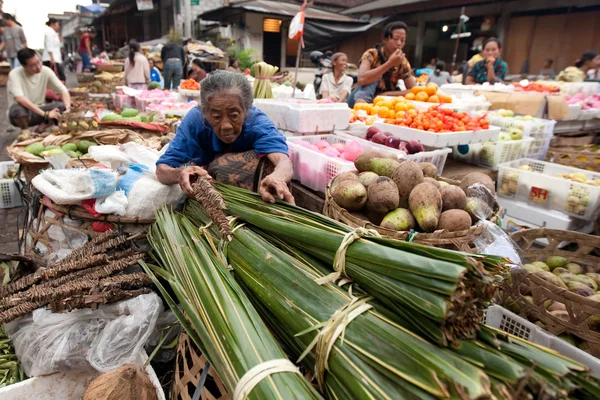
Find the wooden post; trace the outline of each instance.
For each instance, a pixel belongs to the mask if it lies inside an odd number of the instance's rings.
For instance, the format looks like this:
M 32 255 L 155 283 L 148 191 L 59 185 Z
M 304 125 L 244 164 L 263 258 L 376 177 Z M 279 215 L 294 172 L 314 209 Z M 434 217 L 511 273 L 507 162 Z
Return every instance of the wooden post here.
M 462 20 L 462 15 L 464 15 L 465 11 L 465 7 L 463 6 L 460 13 L 458 25 L 457 36 L 452 61 L 450 72 L 451 73 L 454 71 L 456 63 L 457 54 L 459 46 L 460 36 L 463 23 Z

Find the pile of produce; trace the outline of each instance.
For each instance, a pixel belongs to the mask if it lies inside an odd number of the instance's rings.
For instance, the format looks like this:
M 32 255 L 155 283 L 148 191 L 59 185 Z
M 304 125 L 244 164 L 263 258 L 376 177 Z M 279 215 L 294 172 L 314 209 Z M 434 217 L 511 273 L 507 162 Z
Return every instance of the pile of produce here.
M 174 101 L 176 95 L 167 90 L 155 89 L 150 90 L 144 90 L 137 96 L 139 99 L 146 100 L 160 101 L 165 100 L 169 100 Z
M 414 100 L 422 102 L 437 103 L 452 103 L 452 98 L 449 96 L 438 92 L 438 85 L 430 81 L 426 86 L 412 86 L 410 93 L 407 93 L 404 97 L 408 100 Z
M 89 88 L 89 93 L 96 94 L 109 94 L 113 91 L 114 87 L 115 86 L 102 81 L 96 80 L 91 83 L 91 84 Z
M 534 92 L 550 94 L 551 93 L 556 93 L 560 92 L 560 88 L 556 85 L 548 84 L 550 83 L 532 82 L 525 81 L 520 83 L 513 83 L 514 88 L 515 92 Z
M 186 103 L 178 102 L 166 101 L 162 101 L 164 102 L 148 104 L 147 110 L 154 111 L 159 111 L 169 115 L 169 112 L 175 112 L 186 111 L 198 106 L 198 103 L 195 101 L 191 101 Z
M 139 110 L 132 108 L 124 108 L 120 114 L 112 113 L 108 113 L 103 116 L 100 121 L 103 122 L 129 121 L 146 122 L 153 122 L 154 120 L 155 113 L 151 113 L 148 115 L 140 115 Z
M 200 83 L 193 79 L 187 79 L 182 81 L 179 88 L 182 89 L 195 91 L 199 91 L 200 89 Z
M 308 149 L 319 152 L 329 157 L 338 158 L 353 162 L 364 150 L 362 146 L 358 141 L 354 140 L 346 144 L 340 143 L 335 143 L 331 144 L 325 140 L 320 140 L 312 144 L 306 141 L 301 140 L 293 142 L 294 143 Z
M 440 133 L 485 130 L 489 129 L 490 122 L 485 115 L 481 116 L 472 116 L 464 112 L 456 112 L 450 109 L 434 106 L 425 111 L 408 110 L 407 112 L 396 113 L 396 119 L 385 119 L 385 123 L 421 130 Z
M 432 232 L 436 230 L 444 230 L 452 232 L 467 230 L 478 220 L 480 215 L 490 215 L 492 210 L 489 204 L 493 204 L 494 184 L 489 176 L 479 173 L 471 173 L 464 177 L 459 187 L 437 180 L 437 168 L 431 163 L 418 163 L 408 160 L 398 160 L 392 155 L 375 150 L 368 150 L 359 155 L 355 161 L 355 166 L 359 172 L 346 172 L 339 175 L 332 180 L 329 191 L 336 204 L 361 218 L 387 229 L 401 231 L 418 230 L 422 232 Z M 469 197 L 469 187 L 475 184 L 483 184 L 489 190 L 489 200 L 478 197 Z
M 45 269 L 40 269 L 35 272 L 0 287 L 0 323 L 5 323 L 32 312 L 38 308 L 48 306 L 54 313 L 80 308 L 90 307 L 96 304 L 104 304 L 152 292 L 149 287 L 151 283 L 147 275 L 143 273 L 124 273 L 126 268 L 137 263 L 144 257 L 143 253 L 136 252 L 131 246 L 130 240 L 124 235 L 120 235 L 114 231 L 109 231 L 98 236 L 72 252 L 57 263 Z
M 318 215 L 285 204 L 267 205 L 256 195 L 239 189 L 216 184 L 226 200 L 230 212 L 245 223 L 234 228 L 234 235 L 223 253 L 215 241 L 221 236 L 197 202 L 189 202 L 183 216 L 160 216 L 156 220 L 173 221 L 156 229 L 155 235 L 164 269 L 151 267 L 172 286 L 187 313 L 210 319 L 208 325 L 192 316 L 193 328 L 183 314 L 178 317 L 191 333 L 211 331 L 208 359 L 221 377 L 228 375 L 237 362 L 221 367 L 218 353 L 214 362 L 210 350 L 215 347 L 238 357 L 249 352 L 234 352 L 240 343 L 233 335 L 240 319 L 253 314 L 249 309 L 230 318 L 231 302 L 243 295 L 247 296 L 258 313 L 285 346 L 288 353 L 313 373 L 319 390 L 328 398 L 484 399 L 552 399 L 567 398 L 591 399 L 600 397 L 597 380 L 591 377 L 585 367 L 554 352 L 473 321 L 478 331 L 471 340 L 452 339 L 451 346 L 442 349 L 447 325 L 425 318 L 426 312 L 415 312 L 413 308 L 426 309 L 439 303 L 424 298 L 442 288 L 440 276 L 462 271 L 460 278 L 467 287 L 494 287 L 485 278 L 504 271 L 503 259 L 464 254 L 402 242 L 380 239 L 358 239 L 346 248 L 344 277 L 349 275 L 354 281 L 348 293 L 327 278 L 339 247 L 352 231 L 345 226 Z M 208 290 L 195 290 L 193 296 L 180 296 L 177 292 L 196 281 L 213 283 Z M 402 283 L 388 275 L 412 279 L 412 284 Z M 420 284 L 417 278 L 426 269 L 431 270 Z M 216 265 L 221 272 L 217 280 L 211 271 Z M 235 281 L 231 280 L 227 268 L 233 269 Z M 396 303 L 385 296 L 398 296 Z M 262 398 L 251 391 L 249 398 Z M 257 325 L 248 323 L 253 334 Z M 269 340 L 269 332 L 261 338 Z M 171 269 L 182 270 L 175 275 Z
M 596 94 L 589 96 L 583 93 L 579 93 L 572 96 L 564 96 L 567 100 L 568 104 L 574 104 L 581 105 L 583 110 L 600 110 L 600 95 Z
M 403 151 L 408 154 L 415 154 L 426 151 L 423 145 L 418 140 L 414 139 L 407 142 L 393 136 L 393 134 L 389 132 L 382 132 L 379 128 L 372 126 L 367 130 L 365 139 L 377 144 L 385 145 L 385 146 Z
M 15 353 L 15 351 L 11 341 L 5 334 L 3 326 L 0 325 L 0 388 L 22 381 L 24 379 L 24 375 L 21 369 L 20 363 Z
M 365 103 L 356 103 L 352 109 L 356 111 L 365 111 L 355 114 L 357 115 L 376 116 L 383 119 L 395 119 L 398 112 L 398 116 L 403 116 L 407 111 L 415 109 L 414 105 L 403 97 L 394 97 L 396 98 L 387 99 L 383 97 L 375 97 L 373 104 Z
M 61 121 L 58 126 L 59 134 L 73 134 L 77 132 L 82 132 L 92 130 L 97 130 L 99 125 L 98 125 L 97 121 L 92 118 L 88 117 L 84 117 L 85 112 L 80 111 L 62 115 Z M 56 132 L 55 127 L 51 131 Z
M 14 167 L 8 167 L 6 171 L 2 176 L 2 179 L 13 179 L 17 177 L 18 172 L 18 168 Z
M 43 158 L 58 154 L 65 154 L 72 158 L 77 158 L 87 154 L 90 146 L 97 146 L 97 143 L 86 140 L 81 140 L 74 143 L 68 143 L 61 146 L 54 145 L 44 146 L 42 142 L 36 142 L 29 145 L 24 148 L 24 151 L 32 155 Z
M 85 113 L 89 111 L 95 112 L 99 109 L 110 108 L 112 107 L 112 100 L 108 100 L 108 105 L 102 102 L 97 101 L 85 100 L 79 100 L 75 99 L 72 103 L 71 112 L 80 112 Z
M 257 63 L 253 65 L 255 74 L 254 75 L 255 79 L 253 95 L 254 99 L 266 99 L 273 98 L 271 80 L 272 78 L 278 70 L 278 67 L 272 66 L 262 61 Z

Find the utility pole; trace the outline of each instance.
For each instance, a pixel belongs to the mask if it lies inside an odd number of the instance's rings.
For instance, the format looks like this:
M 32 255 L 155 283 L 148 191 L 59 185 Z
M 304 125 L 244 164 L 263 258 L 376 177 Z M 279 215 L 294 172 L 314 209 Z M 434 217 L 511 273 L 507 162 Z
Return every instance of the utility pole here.
M 184 37 L 187 38 L 191 38 L 192 36 L 192 15 L 191 0 L 181 0 L 183 1 L 183 5 L 182 9 L 184 13 Z

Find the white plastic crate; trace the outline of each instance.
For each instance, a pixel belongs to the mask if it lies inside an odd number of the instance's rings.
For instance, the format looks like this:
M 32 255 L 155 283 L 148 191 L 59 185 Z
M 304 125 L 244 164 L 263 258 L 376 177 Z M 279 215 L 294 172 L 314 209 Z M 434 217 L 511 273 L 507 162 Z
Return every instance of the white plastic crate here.
M 455 146 L 453 149 L 453 157 L 454 159 L 488 168 L 492 170 L 498 170 L 499 164 L 519 159 L 526 157 L 529 151 L 530 145 L 534 142 L 534 138 L 525 138 L 521 140 L 502 141 L 479 143 Z
M 506 131 L 512 128 L 516 128 L 523 131 L 523 137 L 531 137 L 535 141 L 530 145 L 529 152 L 525 155 L 529 158 L 544 160 L 553 136 L 556 121 L 536 118 L 531 120 L 524 120 L 511 117 L 502 117 L 492 115 L 488 117 L 491 125 L 500 127 Z
M 501 129 L 497 127 L 490 126 L 491 129 L 474 131 L 450 132 L 437 133 L 415 129 L 408 127 L 376 122 L 375 124 L 380 130 L 390 132 L 394 136 L 407 141 L 413 139 L 419 140 L 423 145 L 437 148 L 453 146 L 457 145 L 484 142 L 497 139 Z
M 553 335 L 525 319 L 498 305 L 492 305 L 486 310 L 483 322 L 487 325 L 542 346 L 549 348 L 588 367 L 595 377 L 600 378 L 600 360 L 580 349 Z
M 590 219 L 596 216 L 600 207 L 600 187 L 561 178 L 556 175 L 565 174 L 581 173 L 589 180 L 600 180 L 600 174 L 580 169 L 532 159 L 521 159 L 506 163 L 500 164 L 497 182 L 497 195 L 536 204 L 539 208 L 553 209 L 578 218 Z
M 19 164 L 15 164 L 15 163 L 11 161 L 5 162 L 0 162 L 0 209 L 5 208 L 9 208 L 18 207 L 22 206 L 22 200 L 16 184 L 14 178 L 8 179 L 1 179 L 2 175 L 3 175 L 7 172 L 8 168 L 19 168 Z
M 441 148 L 441 149 L 426 147 L 424 146 L 426 151 L 414 154 L 407 154 L 399 150 L 397 151 L 398 157 L 414 161 L 418 163 L 423 162 L 429 162 L 435 165 L 438 171 L 438 175 L 442 174 L 448 154 L 452 153 L 452 149 L 448 148 Z M 358 140 L 364 148 L 379 148 L 385 151 L 391 151 L 396 152 L 396 150 L 383 145 L 381 145 L 368 141 L 364 139 L 365 135 L 359 136 L 355 136 L 351 133 L 335 131 L 335 135 L 346 138 L 350 140 Z
M 353 137 L 349 135 L 343 135 L 345 136 L 330 134 L 324 135 L 286 137 L 289 148 L 290 157 L 294 167 L 294 179 L 297 180 L 305 186 L 315 191 L 324 192 L 329 181 L 340 173 L 355 170 L 354 163 L 340 158 L 330 157 L 320 152 L 311 150 L 296 144 L 299 141 L 306 141 L 313 144 L 320 140 L 324 140 L 331 144 L 340 143 L 345 144 L 355 140 L 360 142 L 364 150 L 375 148 L 395 154 L 400 158 L 404 156 L 404 152 Z
M 319 104 L 314 101 L 306 101 L 295 99 L 280 99 L 276 100 L 266 99 L 255 99 L 254 106 L 263 111 L 280 130 L 284 130 L 302 133 L 308 133 L 327 132 L 344 129 L 348 127 L 351 114 L 350 109 L 346 103 Z

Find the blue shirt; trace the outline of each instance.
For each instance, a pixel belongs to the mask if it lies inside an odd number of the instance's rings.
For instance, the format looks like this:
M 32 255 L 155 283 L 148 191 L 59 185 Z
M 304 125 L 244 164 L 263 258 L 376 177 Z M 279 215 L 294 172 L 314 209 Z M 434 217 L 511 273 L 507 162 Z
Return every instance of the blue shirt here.
M 228 145 L 219 140 L 212 128 L 205 119 L 201 110 L 197 106 L 188 112 L 178 129 L 175 137 L 169 145 L 168 150 L 157 160 L 157 165 L 164 164 L 176 168 L 190 161 L 199 166 L 206 166 L 218 156 L 225 153 L 239 153 L 248 151 L 253 149 L 258 154 L 282 153 L 288 155 L 288 146 L 285 138 L 263 112 L 253 107 L 249 110 L 243 125 L 241 134 L 232 144 Z
M 473 77 L 476 83 L 482 84 L 483 83 L 488 82 L 488 73 L 485 58 L 475 64 L 471 70 L 468 75 Z M 498 81 L 502 81 L 508 73 L 508 68 L 507 63 L 499 58 L 497 58 L 494 64 L 494 73 Z

